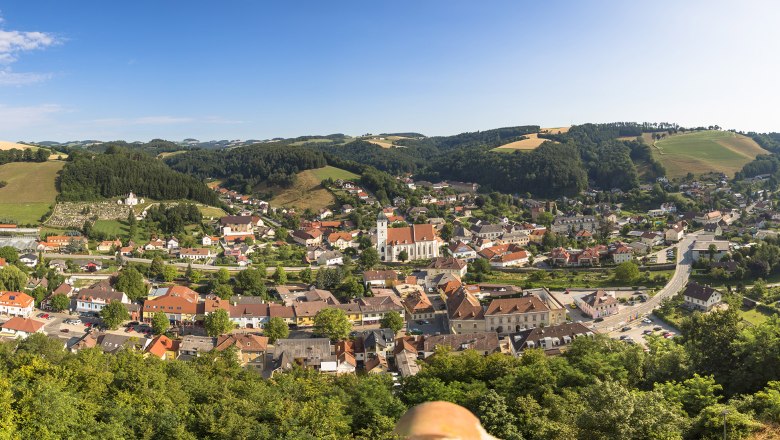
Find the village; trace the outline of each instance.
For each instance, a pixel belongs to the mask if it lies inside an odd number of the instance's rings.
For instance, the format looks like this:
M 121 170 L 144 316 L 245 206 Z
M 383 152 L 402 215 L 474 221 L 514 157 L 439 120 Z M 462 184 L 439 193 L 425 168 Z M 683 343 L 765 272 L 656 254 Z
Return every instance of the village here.
M 421 362 L 440 350 L 521 356 L 525 349 L 540 348 L 550 357 L 562 353 L 574 339 L 603 333 L 630 344 L 644 345 L 648 337 L 674 338 L 676 321 L 653 313 L 675 300 L 679 310 L 707 312 L 722 305 L 737 283 L 718 288 L 709 287 L 712 281 L 744 278 L 744 269 L 732 255 L 778 233 L 773 228 L 780 219 L 761 190 L 747 196 L 730 192 L 726 181 L 680 185 L 687 197 L 728 196 L 728 210 L 683 212 L 671 201 L 642 213 L 622 211 L 617 192 L 586 191 L 581 197 L 555 200 L 510 197 L 513 215 L 502 215 L 494 196 L 478 193 L 478 185 L 460 182 L 424 182 L 405 177 L 400 180 L 420 198 L 418 203 L 398 198 L 385 207 L 357 182 L 340 180 L 323 182 L 344 204 L 315 212 L 280 207 L 217 185 L 213 187 L 232 214 L 202 220 L 202 227 L 185 227 L 186 235 L 156 235 L 147 218 L 148 207 L 138 214 L 133 208 L 145 201 L 131 193 L 113 203 L 132 217 L 127 221 L 144 228 L 149 238 L 90 236 L 76 227 L 62 235 L 42 234 L 39 229 L 0 224 L 0 245 L 5 245 L 0 271 L 20 272 L 25 280 L 0 295 L 0 336 L 16 339 L 43 332 L 73 352 L 96 346 L 109 353 L 128 348 L 162 359 L 190 359 L 214 350 L 235 349 L 241 364 L 268 376 L 300 365 L 326 373 L 387 373 L 402 377 L 415 375 Z

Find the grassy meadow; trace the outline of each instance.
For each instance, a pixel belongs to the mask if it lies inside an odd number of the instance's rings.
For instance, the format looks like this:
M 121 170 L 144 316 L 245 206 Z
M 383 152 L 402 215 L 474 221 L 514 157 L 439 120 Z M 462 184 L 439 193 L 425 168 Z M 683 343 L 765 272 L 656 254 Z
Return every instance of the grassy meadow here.
M 0 181 L 4 181 L 8 184 L 0 190 L 0 218 L 13 221 L 22 224 L 37 223 L 55 201 L 57 194 L 55 183 L 56 176 L 65 164 L 61 161 L 38 162 L 17 162 L 0 165 Z
M 731 176 L 759 154 L 769 154 L 749 138 L 732 132 L 708 130 L 698 132 L 674 135 L 655 142 L 653 153 L 666 169 L 668 177 L 683 177 L 689 172 L 699 174 L 712 171 L 721 172 Z

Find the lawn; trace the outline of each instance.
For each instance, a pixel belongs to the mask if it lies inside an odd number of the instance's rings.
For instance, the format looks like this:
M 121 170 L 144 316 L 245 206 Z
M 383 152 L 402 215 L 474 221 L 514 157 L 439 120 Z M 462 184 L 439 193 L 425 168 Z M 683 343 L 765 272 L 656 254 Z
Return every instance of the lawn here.
M 20 224 L 27 224 L 38 223 L 40 217 L 44 215 L 55 201 L 57 194 L 55 183 L 56 176 L 65 164 L 61 161 L 51 161 L 42 163 L 30 162 L 20 162 L 10 163 L 0 166 L 0 181 L 4 181 L 8 184 L 0 190 L 0 218 L 16 222 Z
M 123 222 L 116 220 L 96 220 L 93 226 L 93 230 L 107 234 L 109 237 L 113 237 L 126 236 L 130 228 Z
M 211 206 L 203 205 L 196 205 L 205 219 L 211 217 L 216 218 L 220 218 L 226 215 L 226 212 L 220 208 Z
M 761 311 L 756 308 L 751 309 L 747 309 L 741 308 L 739 313 L 742 319 L 748 322 L 753 325 L 758 325 L 768 320 L 772 316 L 768 314 Z
M 336 167 L 330 166 L 324 166 L 326 167 L 309 170 L 317 179 L 323 180 L 329 178 L 336 180 L 341 179 L 345 180 L 349 180 L 358 179 L 360 176 L 354 173 Z
M 655 142 L 654 155 L 666 168 L 668 177 L 683 177 L 689 172 L 699 174 L 712 171 L 725 173 L 731 176 L 759 154 L 769 154 L 750 138 L 730 132 L 709 130 L 698 132 L 674 135 Z

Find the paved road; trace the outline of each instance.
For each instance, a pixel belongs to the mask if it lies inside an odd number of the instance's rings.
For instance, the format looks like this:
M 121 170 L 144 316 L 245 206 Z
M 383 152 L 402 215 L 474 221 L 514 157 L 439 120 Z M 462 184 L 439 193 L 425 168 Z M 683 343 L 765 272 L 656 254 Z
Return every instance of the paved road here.
M 677 244 L 677 269 L 665 287 L 660 290 L 646 302 L 634 307 L 624 308 L 617 314 L 604 319 L 604 321 L 595 324 L 595 328 L 604 331 L 610 331 L 615 329 L 634 319 L 650 313 L 665 299 L 677 294 L 686 284 L 691 274 L 692 256 L 691 249 L 698 233 L 692 233 L 687 236 Z
M 115 260 L 115 256 L 103 255 L 85 255 L 71 254 L 45 253 L 42 256 L 48 260 L 55 259 L 83 259 L 106 260 Z M 234 272 L 245 270 L 247 267 L 229 266 L 218 266 L 196 263 L 192 263 L 192 268 L 197 270 L 214 271 L 218 270 L 224 267 L 229 271 Z M 124 261 L 129 262 L 147 264 L 151 264 L 152 260 L 150 259 L 127 257 L 123 257 Z M 303 270 L 306 266 L 300 266 L 296 267 L 284 267 L 285 272 L 297 272 Z M 165 262 L 178 268 L 186 269 L 190 263 L 177 262 L 173 263 Z M 276 267 L 267 267 L 266 269 L 269 274 L 275 272 Z

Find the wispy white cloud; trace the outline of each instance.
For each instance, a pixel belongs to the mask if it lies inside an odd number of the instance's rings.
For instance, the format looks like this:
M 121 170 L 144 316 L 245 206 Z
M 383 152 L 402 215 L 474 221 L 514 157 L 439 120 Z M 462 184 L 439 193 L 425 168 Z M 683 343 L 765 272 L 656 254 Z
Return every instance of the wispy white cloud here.
M 62 106 L 54 104 L 45 104 L 30 106 L 9 106 L 0 104 L 0 131 L 10 131 L 28 127 L 36 127 L 49 122 L 53 115 L 66 111 Z
M 22 73 L 14 72 L 9 69 L 4 70 L 0 70 L 0 86 L 16 86 L 27 85 L 45 81 L 51 78 L 52 74 L 42 73 Z
M 0 29 L 0 65 L 7 66 L 4 68 L 0 68 L 0 86 L 16 86 L 32 84 L 47 80 L 52 76 L 50 74 L 26 72 L 14 72 L 9 66 L 17 61 L 19 57 L 22 53 L 46 48 L 60 43 L 61 41 L 53 35 L 49 33 L 34 31 L 24 31 Z M 4 25 L 4 20 L 0 15 L 0 26 Z
M 164 125 L 199 124 L 241 124 L 245 122 L 243 121 L 226 119 L 219 116 L 191 117 L 164 115 L 149 116 L 129 118 L 104 118 L 88 121 L 92 124 L 104 126 L 132 126 L 155 125 L 153 126 Z

